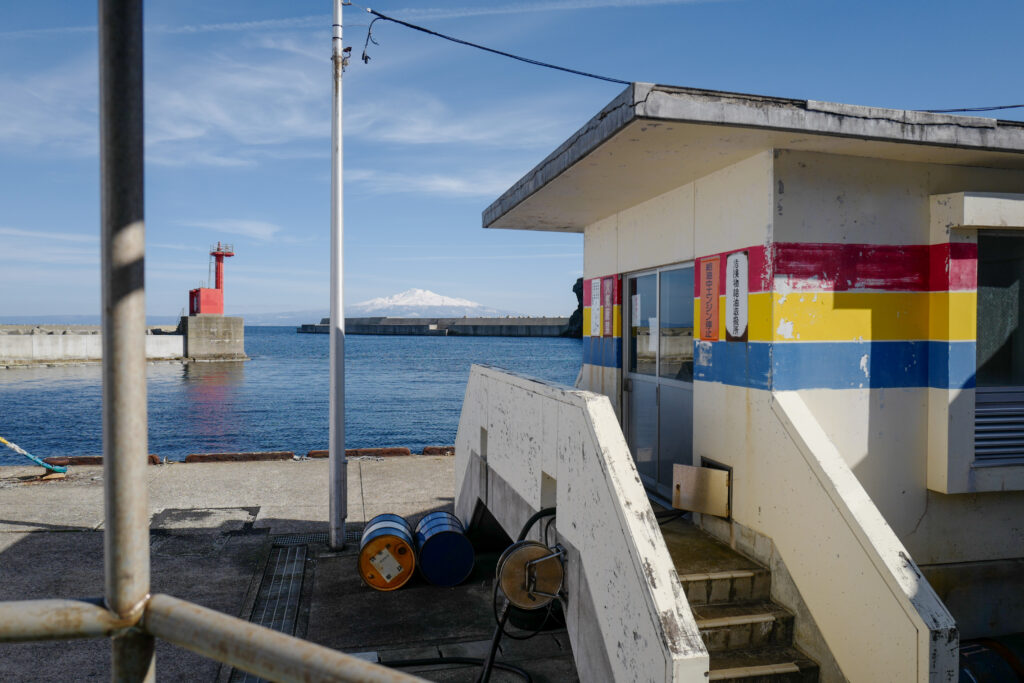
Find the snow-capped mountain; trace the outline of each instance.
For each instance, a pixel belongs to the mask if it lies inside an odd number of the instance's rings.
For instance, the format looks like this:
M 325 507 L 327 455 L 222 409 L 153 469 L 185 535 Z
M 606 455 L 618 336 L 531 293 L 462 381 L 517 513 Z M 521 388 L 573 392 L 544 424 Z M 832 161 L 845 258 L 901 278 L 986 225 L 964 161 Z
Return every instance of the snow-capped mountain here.
M 413 288 L 389 297 L 380 297 L 352 305 L 346 306 L 345 317 L 375 317 L 379 316 L 398 317 L 442 318 L 447 317 L 496 317 L 508 315 L 517 315 L 513 312 L 496 309 L 465 299 L 444 296 L 427 290 Z

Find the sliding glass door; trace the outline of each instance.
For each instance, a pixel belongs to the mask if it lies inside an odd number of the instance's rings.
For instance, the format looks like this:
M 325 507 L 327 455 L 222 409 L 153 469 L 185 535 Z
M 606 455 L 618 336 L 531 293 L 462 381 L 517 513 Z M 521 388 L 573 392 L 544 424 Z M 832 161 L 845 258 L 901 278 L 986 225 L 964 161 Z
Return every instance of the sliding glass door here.
M 664 498 L 671 498 L 672 464 L 692 464 L 693 352 L 694 269 L 691 265 L 664 269 L 628 276 L 626 291 L 627 326 L 628 334 L 624 335 L 625 351 L 625 428 L 627 440 L 645 486 Z

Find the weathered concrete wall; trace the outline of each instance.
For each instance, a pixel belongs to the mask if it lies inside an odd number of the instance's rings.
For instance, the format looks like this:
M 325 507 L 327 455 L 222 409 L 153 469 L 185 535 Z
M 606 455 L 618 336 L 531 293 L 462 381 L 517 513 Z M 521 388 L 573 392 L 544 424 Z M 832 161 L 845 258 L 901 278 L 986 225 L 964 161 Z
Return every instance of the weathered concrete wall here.
M 805 402 L 915 560 L 926 565 L 1024 558 L 1024 527 L 1014 521 L 1024 518 L 1024 493 L 1004 467 L 973 472 L 973 344 L 976 334 L 976 295 L 971 282 L 960 291 L 941 291 L 941 283 L 916 292 L 911 285 L 884 285 L 880 279 L 834 293 L 821 286 L 797 290 L 780 306 L 795 281 L 776 278 L 772 330 L 778 330 L 783 317 L 793 322 L 786 334 L 803 339 L 881 341 L 892 344 L 932 340 L 966 347 L 970 385 L 879 387 L 881 369 L 873 356 L 865 366 L 864 388 L 804 390 Z M 933 196 L 959 192 L 1019 193 L 1024 186 L 1024 171 L 921 164 L 779 150 L 775 160 L 775 241 L 786 243 L 904 245 L 908 261 L 917 248 L 946 244 L 974 245 L 977 230 L 952 230 L 935 222 Z M 959 459 L 960 469 L 935 482 L 931 460 Z M 796 306 L 810 306 L 813 299 L 818 303 L 811 315 L 801 317 Z M 942 491 L 966 491 L 960 495 L 945 495 L 929 489 L 929 483 Z M 978 220 L 1006 220 L 1005 212 Z M 946 271 L 958 266 L 947 260 Z
M 605 280 L 630 272 L 691 261 L 698 255 L 739 248 L 749 244 L 765 244 L 771 240 L 773 154 L 762 152 L 584 227 L 584 359 L 577 387 L 609 396 L 617 415 L 622 415 L 623 348 L 622 341 L 624 315 L 616 301 L 613 333 L 594 340 L 591 321 L 602 312 L 594 308 L 589 287 L 598 278 Z M 617 290 L 623 302 L 628 300 L 628 292 Z M 616 287 L 625 287 L 624 277 L 621 281 Z
M 247 358 L 244 349 L 244 326 L 243 319 L 239 317 L 227 317 L 216 315 L 197 315 L 182 317 L 181 327 L 185 338 L 184 355 L 191 360 L 243 360 Z
M 770 538 L 843 675 L 851 681 L 943 681 L 955 679 L 958 640 L 954 621 L 817 421 L 798 392 L 772 392 L 715 383 L 700 383 L 700 401 L 696 401 L 695 458 L 705 457 L 732 466 L 732 519 L 739 525 Z M 705 528 L 721 535 L 721 529 L 712 524 Z
M 75 332 L 64 334 L 55 331 L 51 334 L 0 334 L 0 365 L 17 365 L 47 363 L 74 363 L 97 362 L 102 359 L 102 336 L 98 331 L 94 333 L 79 333 Z M 174 360 L 183 358 L 183 337 L 179 335 L 147 335 L 145 340 L 147 360 Z
M 544 507 L 557 506 L 556 539 L 567 548 L 566 578 L 568 630 L 581 681 L 704 681 L 708 671 L 708 657 L 662 536 L 609 402 L 605 397 L 502 372 L 493 368 L 472 366 L 456 442 L 456 515 L 470 520 L 478 504 L 484 504 L 513 538 L 530 514 Z M 538 526 L 531 537 L 540 539 Z
M 771 152 L 763 152 L 587 226 L 584 230 L 584 279 L 635 271 L 689 261 L 697 256 L 741 247 L 750 244 L 763 244 L 770 239 L 773 213 L 771 183 L 773 169 Z

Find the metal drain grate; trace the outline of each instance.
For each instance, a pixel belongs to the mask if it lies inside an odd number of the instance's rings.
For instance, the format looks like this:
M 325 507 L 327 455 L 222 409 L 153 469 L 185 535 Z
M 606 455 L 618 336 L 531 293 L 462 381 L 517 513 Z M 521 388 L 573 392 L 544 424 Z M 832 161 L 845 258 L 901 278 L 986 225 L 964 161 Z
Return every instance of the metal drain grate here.
M 282 547 L 298 545 L 319 544 L 326 545 L 328 542 L 328 532 L 315 532 L 311 533 L 289 534 L 274 537 L 273 544 L 276 547 Z M 346 525 L 345 538 L 346 543 L 360 542 L 364 525 L 359 524 L 357 525 Z
M 290 635 L 294 635 L 302 587 L 307 549 L 306 545 L 292 545 L 283 547 L 273 547 L 259 589 L 249 621 L 256 624 Z M 255 683 L 263 680 L 252 674 L 234 668 L 229 679 L 230 683 Z
M 312 544 L 310 543 L 326 544 L 328 539 L 328 534 L 325 532 L 317 532 L 318 533 L 294 534 L 284 535 L 274 538 L 273 543 L 274 547 L 279 547 Z

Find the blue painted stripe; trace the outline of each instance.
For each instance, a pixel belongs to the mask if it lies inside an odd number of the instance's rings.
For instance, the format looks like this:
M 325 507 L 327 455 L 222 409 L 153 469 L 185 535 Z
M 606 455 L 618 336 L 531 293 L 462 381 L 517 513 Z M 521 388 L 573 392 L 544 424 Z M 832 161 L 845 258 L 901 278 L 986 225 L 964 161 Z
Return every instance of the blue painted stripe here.
M 949 388 L 969 388 L 974 386 L 976 342 L 918 341 L 878 341 L 874 342 L 806 342 L 762 343 L 698 342 L 696 346 L 695 379 L 760 389 L 772 388 L 776 390 L 920 387 Z
M 594 337 L 584 336 L 583 341 L 583 363 L 604 367 L 622 369 L 622 337 Z
M 771 343 L 713 342 L 701 342 L 695 344 L 694 378 L 698 381 L 706 381 L 760 389 L 770 389 L 771 371 Z

